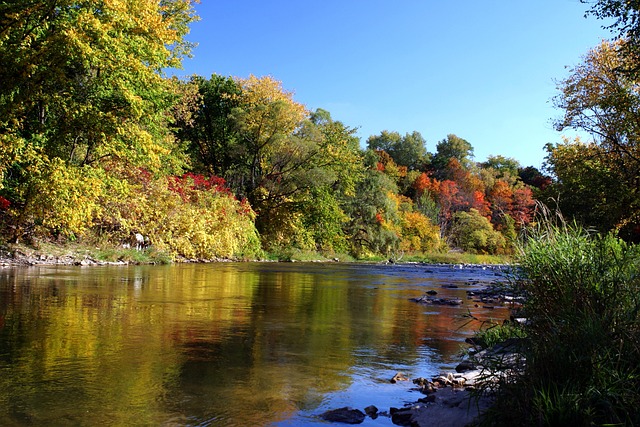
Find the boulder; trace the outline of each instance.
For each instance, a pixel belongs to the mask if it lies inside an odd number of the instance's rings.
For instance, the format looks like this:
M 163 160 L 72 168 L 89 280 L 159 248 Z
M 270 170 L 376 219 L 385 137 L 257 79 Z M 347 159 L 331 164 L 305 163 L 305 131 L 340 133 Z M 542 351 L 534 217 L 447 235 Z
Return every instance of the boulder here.
M 411 407 L 399 409 L 394 407 L 390 408 L 391 419 L 393 424 L 403 426 L 412 426 L 413 410 Z
M 474 370 L 478 367 L 476 365 L 473 361 L 469 360 L 463 360 L 461 363 L 456 366 L 455 371 L 459 373 L 468 372 L 466 371 Z
M 365 413 L 370 417 L 375 420 L 378 416 L 378 409 L 375 405 L 371 405 L 365 408 Z
M 405 374 L 401 372 L 397 372 L 390 381 L 390 382 L 395 384 L 396 383 L 399 381 L 408 381 L 409 379 Z
M 335 422 L 347 424 L 360 424 L 365 420 L 366 416 L 362 411 L 348 407 L 338 408 L 340 409 L 329 410 L 319 416 L 324 420 L 331 422 Z

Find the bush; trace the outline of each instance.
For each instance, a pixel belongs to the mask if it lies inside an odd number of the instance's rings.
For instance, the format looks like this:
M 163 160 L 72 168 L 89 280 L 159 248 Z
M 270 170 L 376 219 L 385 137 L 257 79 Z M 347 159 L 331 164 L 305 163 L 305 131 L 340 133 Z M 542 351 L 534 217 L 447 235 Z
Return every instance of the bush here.
M 505 237 L 500 233 L 494 230 L 492 225 L 488 218 L 484 217 L 475 209 L 470 209 L 469 212 L 460 211 L 455 213 L 453 217 L 453 223 L 451 229 L 451 238 L 454 245 L 470 253 L 491 254 L 503 253 L 506 245 Z
M 178 256 L 189 258 L 211 259 L 216 258 L 254 258 L 261 254 L 259 238 L 254 224 L 255 214 L 246 201 L 238 201 L 229 192 L 221 178 L 188 174 L 181 177 L 163 177 L 155 179 L 145 173 L 138 173 L 137 182 L 127 177 L 117 185 L 113 184 L 113 196 L 103 201 L 105 207 L 101 225 L 111 230 L 112 238 L 125 240 L 133 233 L 137 232 L 149 237 L 154 247 L 161 251 L 166 251 Z
M 99 199 L 104 190 L 101 170 L 90 166 L 80 167 L 70 165 L 57 158 L 49 159 L 45 157 L 21 170 L 18 178 L 5 189 L 12 197 L 11 202 L 2 197 L 3 216 L 7 215 L 1 225 L 5 227 L 11 224 L 14 229 L 12 240 L 16 242 L 24 238 L 28 241 L 36 237 L 51 235 L 72 240 L 82 236 L 89 230 L 95 217 L 100 214 Z

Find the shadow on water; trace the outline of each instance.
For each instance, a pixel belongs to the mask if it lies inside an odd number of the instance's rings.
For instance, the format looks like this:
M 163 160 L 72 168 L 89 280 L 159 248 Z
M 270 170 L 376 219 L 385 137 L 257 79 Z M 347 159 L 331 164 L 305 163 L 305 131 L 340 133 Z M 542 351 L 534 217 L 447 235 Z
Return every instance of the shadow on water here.
M 463 315 L 470 311 L 480 319 L 507 317 L 506 310 L 477 307 L 466 299 L 466 291 L 500 279 L 501 271 L 488 268 L 455 269 L 450 266 L 241 263 L 158 266 L 98 267 L 31 267 L 0 270 L 0 425 L 279 425 L 283 426 L 320 424 L 316 415 L 326 410 L 344 406 L 363 408 L 372 404 L 384 409 L 417 399 L 409 383 L 390 384 L 389 379 L 400 370 L 411 377 L 432 376 L 455 365 L 464 341 L 479 325 L 467 324 Z M 424 306 L 408 300 L 423 295 L 428 290 L 436 290 L 440 296 L 464 298 L 462 307 Z M 391 425 L 389 418 L 367 419 L 363 425 Z

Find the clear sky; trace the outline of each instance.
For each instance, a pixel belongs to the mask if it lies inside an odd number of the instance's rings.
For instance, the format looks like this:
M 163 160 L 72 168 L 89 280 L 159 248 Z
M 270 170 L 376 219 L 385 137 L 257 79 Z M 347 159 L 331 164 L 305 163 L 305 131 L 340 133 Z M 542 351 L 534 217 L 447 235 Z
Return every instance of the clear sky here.
M 594 17 L 584 17 L 587 6 L 575 0 L 326 0 L 313 2 L 302 0 L 202 0 L 196 7 L 201 20 L 193 25 L 188 39 L 198 44 L 191 59 L 186 59 L 179 75 L 197 74 L 208 77 L 212 74 L 241 77 L 270 75 L 282 82 L 285 90 L 294 92 L 294 99 L 312 110 L 319 108 L 327 109 L 335 119 L 357 129 L 363 148 L 368 137 L 386 130 L 404 133 L 418 131 L 427 140 L 427 151 L 434 152 L 437 143 L 452 132 L 473 144 L 476 161 L 484 161 L 490 154 L 516 158 L 523 166 L 541 166 L 545 155 L 544 144 L 561 142 L 561 134 L 553 130 L 551 120 L 560 116 L 562 111 L 554 109 L 551 100 L 557 93 L 556 81 L 565 77 L 569 67 L 577 64 L 588 50 L 610 35 Z

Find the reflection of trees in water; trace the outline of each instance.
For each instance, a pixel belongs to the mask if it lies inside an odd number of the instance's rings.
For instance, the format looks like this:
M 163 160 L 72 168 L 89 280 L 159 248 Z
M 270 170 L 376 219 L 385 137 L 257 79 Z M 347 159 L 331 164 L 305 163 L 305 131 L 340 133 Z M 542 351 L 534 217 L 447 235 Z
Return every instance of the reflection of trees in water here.
M 452 330 L 461 326 L 451 316 L 465 314 L 466 308 L 425 308 L 407 300 L 425 289 L 417 286 L 423 279 L 366 272 L 367 266 L 254 264 L 147 266 L 135 267 L 78 269 L 8 270 L 0 271 L 0 314 L 5 322 L 0 328 L 0 362 L 10 374 L 0 377 L 0 424 L 13 424 L 20 415 L 37 422 L 68 420 L 83 421 L 90 412 L 92 421 L 113 420 L 123 424 L 160 424 L 169 420 L 177 423 L 232 419 L 236 422 L 277 421 L 302 408 L 315 408 L 328 392 L 345 389 L 351 379 L 348 374 L 354 364 L 368 362 L 353 354 L 360 349 L 370 349 L 372 354 L 391 363 L 414 360 L 421 355 L 426 344 L 447 358 L 459 351 L 461 338 L 451 341 Z

